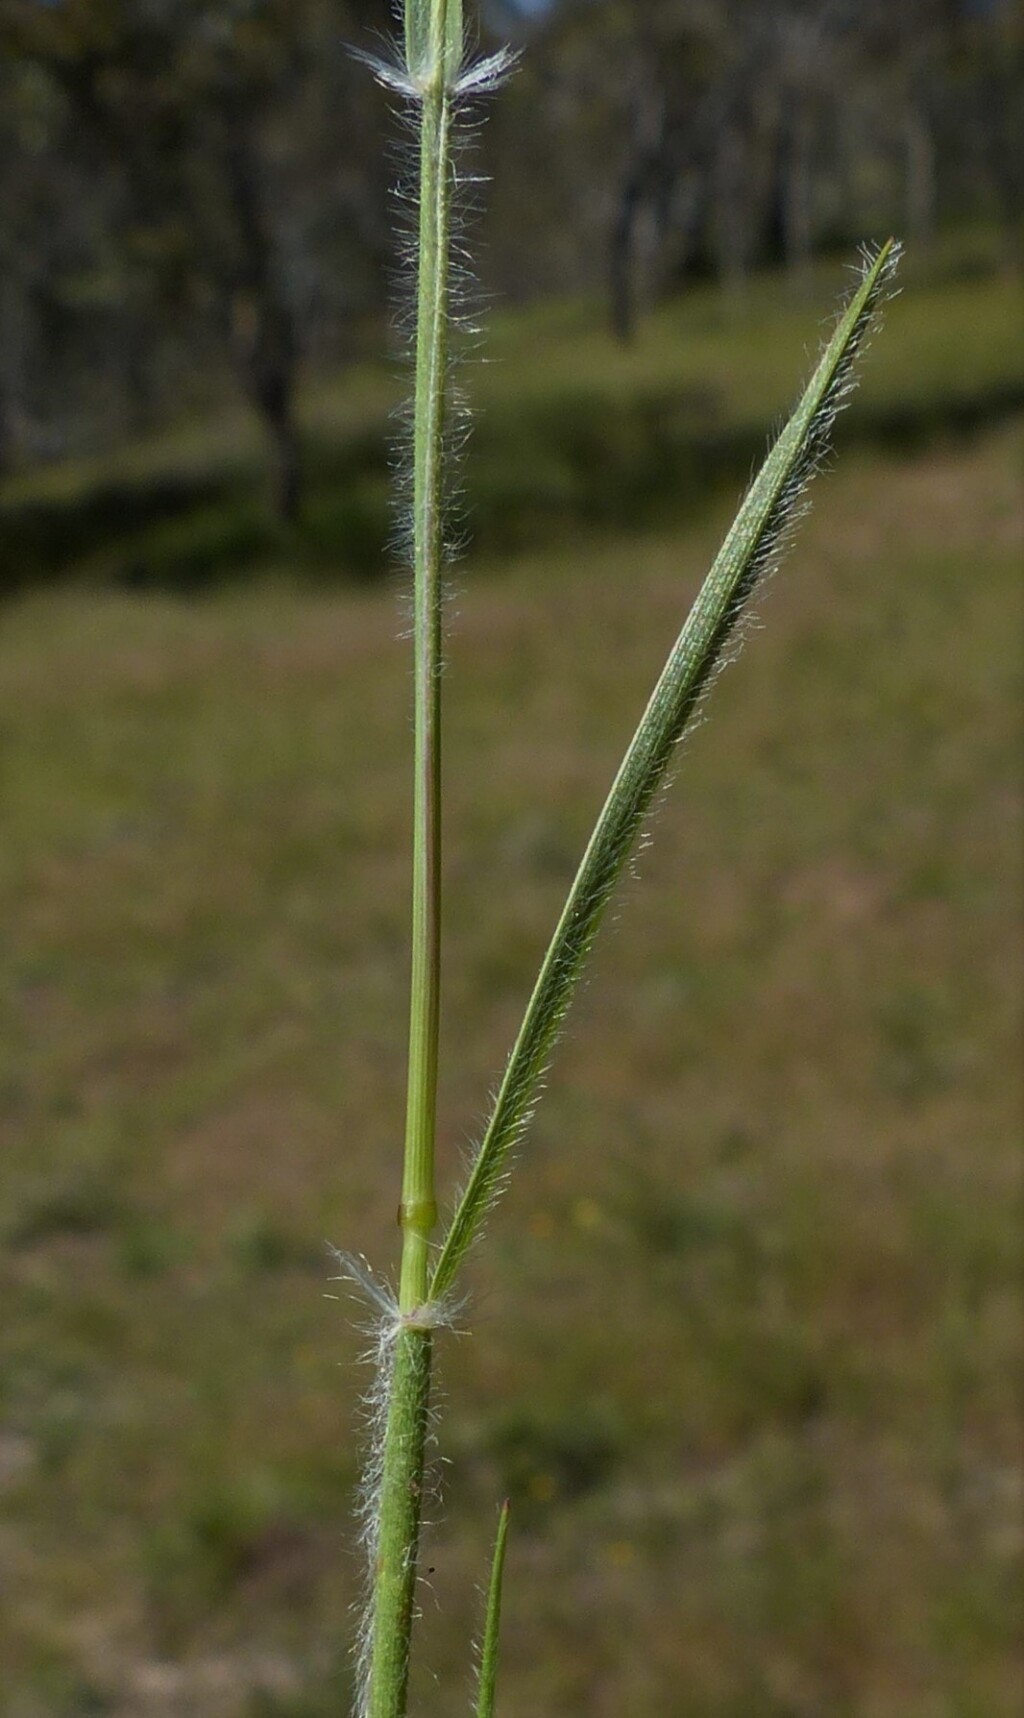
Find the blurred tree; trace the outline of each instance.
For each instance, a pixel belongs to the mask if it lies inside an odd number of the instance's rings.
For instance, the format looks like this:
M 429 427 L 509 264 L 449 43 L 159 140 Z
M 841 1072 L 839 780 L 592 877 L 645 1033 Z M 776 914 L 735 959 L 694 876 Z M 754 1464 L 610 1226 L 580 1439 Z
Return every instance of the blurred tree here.
M 981 154 L 980 169 L 992 192 L 994 205 L 1007 238 L 1009 254 L 1019 264 L 1024 254 L 1024 0 L 1008 0 L 975 19 L 965 38 L 963 58 L 967 63 L 959 78 L 969 109 L 968 132 Z
M 954 0 L 784 0 L 767 7 L 752 0 L 565 0 L 550 13 L 543 45 L 544 69 L 528 71 L 529 95 L 518 94 L 518 145 L 549 163 L 544 195 L 551 198 L 553 177 L 574 178 L 561 200 L 581 244 L 574 268 L 589 279 L 603 221 L 613 326 L 627 337 L 639 309 L 692 270 L 712 269 L 724 282 L 737 283 L 757 261 L 783 260 L 796 283 L 819 246 L 893 228 L 926 245 L 940 220 L 991 210 L 1010 229 L 1019 207 L 1021 152 L 1010 144 L 1019 127 L 1021 0 L 997 0 L 985 7 Z
M 46 421 L 59 415 L 74 385 L 73 373 L 83 338 L 83 312 L 109 212 L 109 191 L 90 170 L 88 150 L 74 149 L 62 104 L 47 81 L 30 62 L 0 58 L 0 472 L 7 469 L 20 457 L 47 452 Z
M 102 153 L 107 178 L 117 187 L 116 212 L 106 234 L 121 265 L 120 299 L 132 392 L 143 395 L 153 322 L 184 312 L 217 335 L 269 436 L 276 508 L 289 521 L 297 517 L 301 487 L 294 398 L 299 360 L 313 341 L 315 325 L 345 304 L 355 278 L 373 293 L 387 249 L 376 93 L 345 47 L 364 25 L 388 22 L 383 0 L 378 0 L 155 0 L 70 0 L 46 9 L 30 0 L 10 0 L 3 14 L 3 44 L 59 91 L 81 146 Z
M 0 466 L 51 452 L 218 399 L 229 371 L 263 421 L 271 450 L 276 507 L 294 519 L 301 497 L 295 392 L 303 369 L 337 364 L 384 298 L 383 281 L 395 253 L 383 98 L 347 46 L 379 43 L 394 25 L 390 0 L 0 0 Z M 530 38 L 529 52 L 479 138 L 480 166 L 490 174 L 484 283 L 518 299 L 549 291 L 607 290 L 614 328 L 626 338 L 643 308 L 693 273 L 710 272 L 735 287 L 756 264 L 783 261 L 797 284 L 817 249 L 896 229 L 923 246 L 944 223 L 984 219 L 1021 243 L 1024 0 L 590 0 L 484 0 L 485 27 Z

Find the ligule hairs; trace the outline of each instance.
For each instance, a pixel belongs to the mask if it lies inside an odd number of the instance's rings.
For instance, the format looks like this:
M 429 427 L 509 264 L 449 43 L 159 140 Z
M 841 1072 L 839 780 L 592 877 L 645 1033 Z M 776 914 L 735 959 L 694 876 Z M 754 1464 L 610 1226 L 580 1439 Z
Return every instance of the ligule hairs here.
M 362 1398 L 365 1452 L 356 1512 L 366 1572 L 364 1593 L 358 1611 L 355 1651 L 359 1714 L 367 1712 L 373 1648 L 373 1580 L 380 1550 L 381 1496 L 384 1479 L 385 1433 L 393 1395 L 396 1352 L 402 1335 L 411 1331 L 426 1339 L 439 1330 L 458 1331 L 461 1308 L 459 1301 L 431 1302 L 403 1314 L 393 1288 L 373 1271 L 365 1258 L 330 1246 L 329 1251 L 338 1269 L 334 1280 L 344 1282 L 367 1314 L 358 1327 L 369 1340 L 363 1357 L 372 1381 Z M 429 1441 L 434 1414 L 432 1409 L 427 1417 Z
M 448 86 L 451 96 L 457 102 L 489 94 L 499 88 L 517 62 L 518 54 L 507 46 L 479 60 L 462 60 L 458 72 Z M 406 64 L 394 58 L 388 59 L 360 50 L 354 50 L 354 56 L 368 67 L 382 87 L 412 103 L 421 103 L 430 86 L 423 78 L 411 75 Z

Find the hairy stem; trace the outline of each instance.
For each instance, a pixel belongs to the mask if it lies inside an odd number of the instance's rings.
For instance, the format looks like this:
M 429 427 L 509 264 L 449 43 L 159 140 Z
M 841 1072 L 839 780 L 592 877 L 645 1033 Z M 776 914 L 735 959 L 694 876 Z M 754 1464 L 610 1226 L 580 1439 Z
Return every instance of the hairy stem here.
M 423 97 L 422 117 L 413 508 L 415 678 L 415 770 L 412 967 L 405 1157 L 400 1218 L 403 1234 L 400 1305 L 404 1313 L 412 1311 L 427 1298 L 429 1237 L 437 1219 L 434 1178 L 439 1009 L 441 695 L 441 580 L 443 556 L 443 471 L 446 398 L 451 181 L 450 154 L 451 108 L 449 93 L 439 78 Z
M 431 1331 L 405 1327 L 396 1335 L 391 1367 L 382 1472 L 373 1547 L 371 1635 L 363 1711 L 367 1718 L 403 1718 L 406 1712 L 409 1662 L 421 1517 L 424 1456 L 428 1422 L 432 1345 Z
M 411 991 L 405 1150 L 399 1221 L 402 1233 L 398 1328 L 391 1360 L 374 1531 L 364 1710 L 367 1718 L 405 1718 L 431 1378 L 432 1336 L 424 1305 L 428 1298 L 429 1244 L 437 1219 L 434 1166 L 439 1022 L 441 704 L 441 637 L 445 432 L 447 393 L 450 248 L 453 169 L 451 159 L 452 90 L 461 57 L 461 11 L 458 0 L 409 0 L 406 22 L 408 72 L 420 100 L 420 160 L 416 356 L 413 428 L 413 545 L 415 672 L 415 764 Z
M 411 997 L 405 1150 L 399 1218 L 402 1250 L 398 1304 L 370 1288 L 383 1310 L 380 1438 L 374 1453 L 370 1541 L 370 1592 L 364 1639 L 360 1718 L 406 1718 L 434 1337 L 465 1256 L 499 1190 L 507 1158 L 530 1114 L 547 1060 L 605 907 L 680 737 L 729 644 L 750 595 L 777 553 L 794 515 L 795 500 L 827 448 L 830 429 L 896 257 L 892 243 L 870 260 L 806 390 L 751 488 L 665 666 L 598 820 L 544 961 L 468 1181 L 431 1273 L 431 1237 L 437 1221 L 434 1171 L 439 1022 L 441 706 L 441 600 L 449 324 L 453 110 L 457 97 L 489 88 L 508 61 L 503 55 L 462 72 L 462 0 L 405 0 L 406 67 L 399 76 L 378 67 L 378 75 L 416 101 L 420 131 L 417 327 L 413 429 L 413 530 L 415 677 L 415 767 Z M 492 1718 L 502 1575 L 508 1515 L 501 1516 L 494 1558 L 478 1697 L 479 1718 Z M 349 1274 L 362 1281 L 362 1268 L 349 1260 Z

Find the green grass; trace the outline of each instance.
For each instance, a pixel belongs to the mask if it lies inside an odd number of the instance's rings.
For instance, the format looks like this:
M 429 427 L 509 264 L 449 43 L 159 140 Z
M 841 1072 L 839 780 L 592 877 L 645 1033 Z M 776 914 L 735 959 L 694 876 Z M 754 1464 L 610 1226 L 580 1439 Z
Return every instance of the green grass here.
M 505 1491 L 514 1498 L 499 1701 L 503 1718 L 793 1718 L 816 1710 L 859 1718 L 1010 1718 L 1019 1692 L 1019 900 L 1020 427 L 890 461 L 848 452 L 764 609 L 768 629 L 720 688 L 623 907 L 559 1057 L 524 1165 L 474 1275 L 488 1340 L 445 1349 L 447 1501 L 426 1548 L 441 1609 L 428 1600 L 415 1710 L 439 1718 L 465 1710 L 466 1638 L 479 1619 L 480 1527 Z M 0 874 L 6 944 L 0 1027 L 2 1318 L 0 1349 L 4 1717 L 316 1718 L 345 1709 L 347 1610 L 361 1575 L 348 1521 L 359 1425 L 349 1306 L 324 1299 L 324 1239 L 394 1257 L 394 1172 L 403 1111 L 410 683 L 392 592 L 264 582 L 195 601 L 63 589 L 9 606 L 0 647 L 5 825 Z M 728 510 L 692 522 L 475 561 L 453 620 L 448 681 L 450 822 L 442 1169 L 450 1172 L 480 1115 L 595 806 Z M 911 319 L 896 307 L 885 340 L 890 364 Z
M 621 348 L 610 337 L 601 303 L 559 302 L 497 317 L 488 335 L 487 362 L 468 371 L 478 416 L 466 498 L 477 552 L 495 555 L 577 536 L 581 527 L 620 529 L 699 516 L 723 486 L 733 494 L 763 453 L 770 428 L 788 407 L 814 347 L 814 315 L 849 277 L 839 262 L 819 264 L 800 296 L 780 277 L 761 276 L 735 301 L 709 286 L 695 286 L 644 321 L 633 344 Z M 403 379 L 398 365 L 364 363 L 305 388 L 301 404 L 309 488 L 301 531 L 287 534 L 268 516 L 263 454 L 257 424 L 236 410 L 206 424 L 191 424 L 96 459 L 69 461 L 0 484 L 0 593 L 56 580 L 192 591 L 282 565 L 327 582 L 378 579 L 392 532 L 388 450 Z M 912 315 L 898 305 L 888 319 L 884 357 L 869 364 L 845 427 L 846 439 L 907 450 L 1001 418 L 1024 403 L 1020 279 L 973 264 L 970 250 L 921 266 L 908 258 L 900 274 Z

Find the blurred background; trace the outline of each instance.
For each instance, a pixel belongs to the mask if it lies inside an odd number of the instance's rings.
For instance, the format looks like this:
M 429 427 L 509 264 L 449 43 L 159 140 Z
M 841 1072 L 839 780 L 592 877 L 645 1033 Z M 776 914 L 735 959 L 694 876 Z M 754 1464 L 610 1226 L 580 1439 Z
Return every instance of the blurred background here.
M 645 697 L 749 472 L 790 401 L 861 243 L 904 237 L 904 276 L 794 556 L 763 605 L 765 628 L 716 690 L 576 1010 L 513 1188 L 473 1269 L 472 1335 L 442 1353 L 444 1502 L 432 1507 L 414 1711 L 437 1718 L 464 1711 L 495 1508 L 514 1500 L 501 1712 L 510 1718 L 1011 1718 L 1021 1694 L 1021 725 L 1023 8 L 1012 0 L 493 0 L 480 19 L 481 46 L 515 42 L 522 65 L 465 140 L 467 305 L 487 336 L 466 335 L 465 540 L 450 623 L 442 1172 L 450 1185 L 478 1127 L 582 842 Z M 325 1718 L 348 1710 L 351 1609 L 362 1575 L 350 1520 L 361 1438 L 358 1308 L 329 1298 L 327 1240 L 393 1264 L 406 1019 L 411 666 L 388 487 L 406 359 L 388 306 L 406 302 L 408 135 L 352 49 L 386 52 L 385 0 L 0 0 L 0 923 L 0 1282 L 0 1713 L 11 1718 Z

